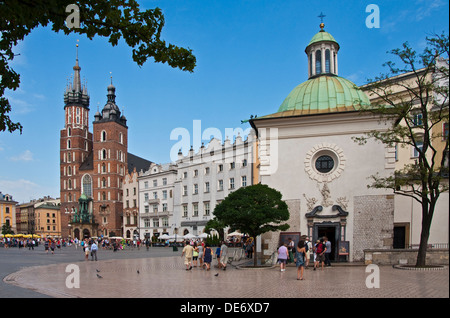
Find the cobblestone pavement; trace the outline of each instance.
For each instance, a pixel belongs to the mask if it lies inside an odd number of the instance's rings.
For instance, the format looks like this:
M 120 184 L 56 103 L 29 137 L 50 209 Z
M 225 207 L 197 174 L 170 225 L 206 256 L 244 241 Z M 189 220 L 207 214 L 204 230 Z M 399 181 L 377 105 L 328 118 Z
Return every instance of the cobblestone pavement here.
M 375 272 L 366 272 L 366 266 L 334 266 L 320 270 L 306 269 L 303 281 L 296 280 L 296 268 L 289 265 L 284 273 L 277 267 L 258 269 L 240 269 L 232 265 L 228 266 L 226 271 L 213 268 L 209 271 L 196 268 L 186 271 L 180 251 L 174 252 L 167 248 L 151 248 L 149 252 L 142 249 L 138 251 L 99 251 L 99 261 L 84 261 L 80 250 L 75 251 L 73 247 L 69 247 L 48 256 L 43 250 L 28 251 L 6 250 L 0 251 L 3 280 L 2 284 L 3 296 L 10 290 L 16 297 L 31 290 L 44 295 L 61 298 L 87 297 L 108 298 L 114 297 L 129 298 L 232 298 L 237 299 L 260 298 L 292 298 L 315 297 L 350 298 L 449 298 L 449 269 L 437 270 L 415 271 L 395 269 L 390 266 L 379 266 L 379 288 L 367 288 L 366 282 L 375 282 L 372 278 Z M 67 288 L 77 282 L 73 278 L 79 269 L 79 287 Z M 19 263 L 11 265 L 8 260 L 17 262 L 21 259 L 28 260 L 25 267 Z M 11 273 L 4 273 L 5 264 L 9 264 Z M 30 258 L 37 262 L 30 262 Z

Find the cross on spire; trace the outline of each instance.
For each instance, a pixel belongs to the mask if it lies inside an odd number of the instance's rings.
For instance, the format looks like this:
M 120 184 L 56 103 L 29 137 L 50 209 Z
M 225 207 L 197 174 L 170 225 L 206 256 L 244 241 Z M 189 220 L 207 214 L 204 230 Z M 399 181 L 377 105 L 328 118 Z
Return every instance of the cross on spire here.
M 317 16 L 321 19 L 321 23 L 323 23 L 323 18 L 327 16 L 325 15 L 321 12 L 319 16 Z

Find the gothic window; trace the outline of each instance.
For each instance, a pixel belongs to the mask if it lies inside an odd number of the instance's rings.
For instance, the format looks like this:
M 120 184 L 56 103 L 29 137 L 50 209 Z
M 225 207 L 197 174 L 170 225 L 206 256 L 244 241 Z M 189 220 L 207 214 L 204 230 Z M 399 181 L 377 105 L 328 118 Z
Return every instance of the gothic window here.
M 102 158 L 103 160 L 107 159 L 107 153 L 106 149 L 103 149 L 102 152 Z
M 71 149 L 71 140 L 68 140 L 67 143 L 67 149 Z
M 102 173 L 106 173 L 106 166 L 103 162 L 102 167 Z
M 92 197 L 92 179 L 90 175 L 87 174 L 83 176 L 82 183 L 82 193 L 83 193 L 88 197 Z
M 105 188 L 106 186 L 106 179 L 104 178 L 102 178 L 102 187 Z
M 101 141 L 106 141 L 106 135 L 107 137 L 106 132 L 107 131 L 102 131 L 101 134 Z
M 70 138 L 71 134 L 71 127 L 68 127 L 67 132 L 68 130 L 68 135 Z
M 322 73 L 322 69 L 321 66 L 322 68 L 321 55 L 321 51 L 319 50 L 317 50 L 315 54 L 316 54 L 316 74 L 318 74 Z
M 72 182 L 70 178 L 68 181 L 68 189 L 72 189 Z
M 312 53 L 310 53 L 309 60 L 309 71 L 311 72 L 309 72 L 312 77 L 313 74 L 313 60 L 312 56 L 313 57 Z

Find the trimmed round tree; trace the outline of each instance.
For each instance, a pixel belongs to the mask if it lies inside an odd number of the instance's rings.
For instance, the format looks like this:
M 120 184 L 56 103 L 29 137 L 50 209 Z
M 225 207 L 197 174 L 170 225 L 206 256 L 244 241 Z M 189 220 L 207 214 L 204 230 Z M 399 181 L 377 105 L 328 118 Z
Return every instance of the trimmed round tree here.
M 213 214 L 219 221 L 234 229 L 239 229 L 242 233 L 246 233 L 255 239 L 255 247 L 258 236 L 269 231 L 284 231 L 288 229 L 289 225 L 283 222 L 289 220 L 289 212 L 286 204 L 282 199 L 282 194 L 278 191 L 263 184 L 258 184 L 240 188 L 230 194 L 219 204 L 215 208 Z M 255 267 L 257 264 L 257 253 L 255 253 L 254 262 Z

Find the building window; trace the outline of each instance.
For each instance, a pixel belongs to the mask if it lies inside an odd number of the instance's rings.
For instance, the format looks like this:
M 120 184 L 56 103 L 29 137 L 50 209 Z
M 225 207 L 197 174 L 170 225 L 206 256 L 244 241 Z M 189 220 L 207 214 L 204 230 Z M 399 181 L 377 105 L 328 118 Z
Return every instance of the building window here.
M 205 193 L 209 193 L 210 191 L 210 183 L 209 182 L 205 182 L 205 187 L 204 191 Z
M 163 199 L 167 199 L 167 190 L 163 190 L 162 193 L 162 197 Z
M 163 213 L 164 211 L 165 213 L 168 209 L 168 207 L 167 203 L 163 203 L 162 206 Z
M 241 181 L 242 187 L 248 186 L 247 185 L 247 180 L 246 176 L 242 176 L 241 179 L 242 183 Z
M 148 193 L 144 193 L 144 201 L 148 201 L 149 199 L 149 194 Z
M 219 164 L 218 167 L 218 172 L 222 172 L 223 170 L 223 164 Z
M 194 170 L 193 176 L 196 177 L 198 177 L 198 170 L 196 170 L 198 169 Z
M 419 156 L 419 150 L 422 151 L 423 147 L 423 142 L 417 142 L 416 145 L 416 147 L 412 146 L 412 158 L 418 158 Z
M 106 131 L 102 131 L 101 134 L 101 141 L 106 141 L 106 136 L 107 138 Z
M 162 218 L 162 226 L 164 227 L 168 227 L 169 225 L 169 220 L 166 216 L 165 218 Z
M 322 67 L 321 58 L 321 51 L 319 50 L 317 50 L 315 54 L 316 54 L 316 74 L 318 74 L 322 73 L 322 72 L 321 65 Z
M 205 202 L 204 205 L 204 214 L 205 216 L 209 216 L 210 214 L 210 204 L 209 202 Z
M 153 206 L 153 212 L 156 213 L 158 212 L 158 206 L 159 205 L 155 204 Z
M 235 187 L 234 178 L 230 178 L 229 181 L 229 189 L 234 189 Z
M 327 155 L 323 155 L 319 157 L 318 157 L 315 163 L 316 170 L 322 173 L 327 173 L 331 171 L 333 169 L 334 165 L 334 161 L 332 157 Z
M 145 181 L 144 184 L 144 188 L 147 189 L 148 189 L 148 181 Z
M 247 167 L 247 163 L 248 165 L 247 160 L 248 159 L 244 159 L 242 163 L 243 168 L 244 167 Z
M 188 195 L 188 192 L 186 184 L 184 187 L 183 185 L 183 195 L 186 196 Z
M 198 194 L 198 184 L 194 184 L 193 187 L 193 194 Z
M 163 185 L 167 185 L 167 178 L 163 178 L 162 181 Z
M 223 191 L 223 180 L 218 180 L 218 191 Z
M 233 163 L 230 163 L 230 170 L 235 169 L 235 162 L 231 162 Z
M 205 169 L 205 175 L 209 175 L 210 171 L 210 169 L 211 168 L 207 167 Z
M 188 215 L 188 209 L 187 205 L 183 205 L 183 217 L 187 217 Z
M 154 218 L 153 221 L 153 226 L 154 228 L 158 228 L 159 226 L 159 218 Z
M 87 174 L 83 176 L 82 183 L 82 193 L 84 193 L 88 198 L 91 197 L 92 197 L 92 179 L 90 175 Z
M 325 52 L 325 73 L 330 73 L 330 51 L 328 48 Z
M 194 217 L 198 217 L 198 203 L 194 203 L 193 206 L 193 215 Z

